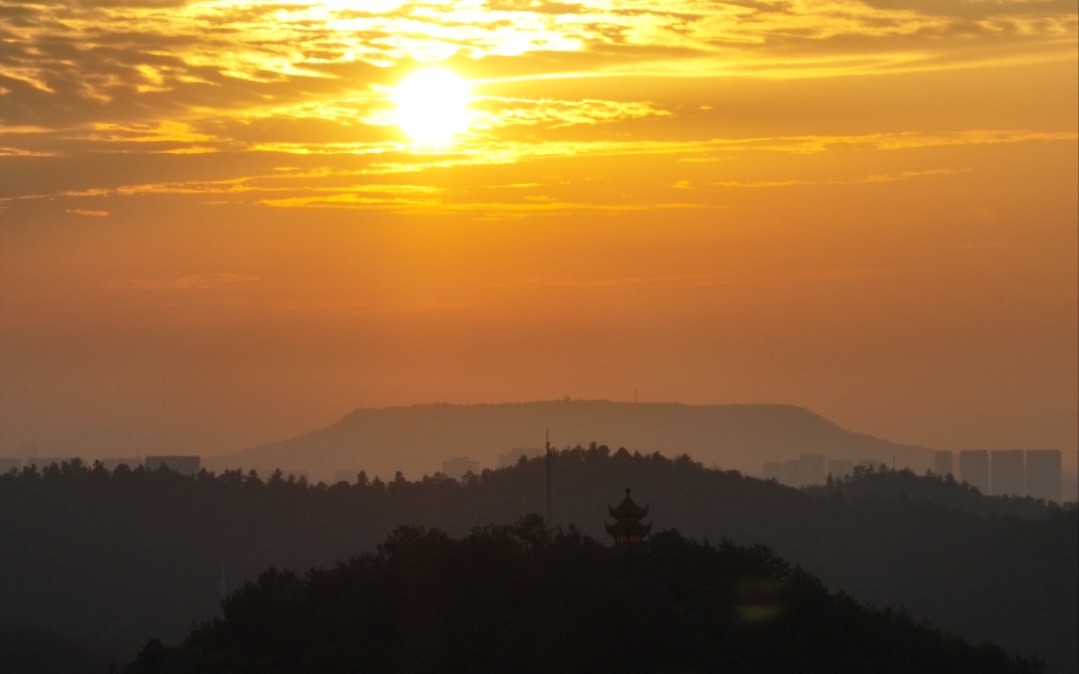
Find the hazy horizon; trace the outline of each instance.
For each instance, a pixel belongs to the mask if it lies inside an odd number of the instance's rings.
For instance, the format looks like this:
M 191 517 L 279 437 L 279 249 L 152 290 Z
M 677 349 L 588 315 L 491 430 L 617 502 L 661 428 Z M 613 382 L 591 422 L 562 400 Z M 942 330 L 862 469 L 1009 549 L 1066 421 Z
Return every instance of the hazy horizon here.
M 495 455 L 523 448 L 541 449 L 545 438 L 537 429 L 544 428 L 553 448 L 565 449 L 594 442 L 616 448 L 621 446 L 647 454 L 657 451 L 668 458 L 684 453 L 713 467 L 739 470 L 748 475 L 758 475 L 764 462 L 794 458 L 801 452 L 823 452 L 826 459 L 874 460 L 912 469 L 917 475 L 932 467 L 932 457 L 921 450 L 949 449 L 957 454 L 961 449 L 924 446 L 850 429 L 807 408 L 781 403 L 741 403 L 688 405 L 683 403 L 566 398 L 500 403 L 464 403 L 438 402 L 356 408 L 325 424 L 288 435 L 209 453 L 181 444 L 156 443 L 151 432 L 144 443 L 133 433 L 112 432 L 84 436 L 82 451 L 77 440 L 68 438 L 55 445 L 25 445 L 10 453 L 0 452 L 0 456 L 23 458 L 77 457 L 86 460 L 134 458 L 163 454 L 200 455 L 206 467 L 219 470 L 227 466 L 220 459 L 303 439 L 321 431 L 351 425 L 356 445 L 356 461 L 347 461 L 334 469 L 324 457 L 282 463 L 265 457 L 259 460 L 249 457 L 234 467 L 271 471 L 269 460 L 278 468 L 312 474 L 318 480 L 352 468 L 363 469 L 372 474 L 389 475 L 398 469 L 413 477 L 435 473 L 440 462 L 462 455 L 479 461 L 480 468 L 496 468 Z M 780 435 L 811 431 L 812 426 L 798 431 L 796 425 L 815 417 L 835 426 L 839 432 L 876 439 L 903 450 L 903 456 L 872 457 L 873 451 L 844 448 L 831 444 L 815 448 L 809 438 L 780 440 L 789 450 L 784 454 L 763 457 L 736 435 L 714 443 L 697 432 L 654 433 L 642 419 L 618 421 L 607 407 L 591 412 L 600 414 L 593 423 L 579 410 L 566 417 L 557 411 L 567 405 L 598 403 L 629 407 L 654 405 L 664 408 L 769 408 L 808 411 L 809 417 L 794 416 L 780 423 L 796 423 Z M 450 422 L 450 433 L 439 443 L 436 428 L 442 413 L 424 415 L 424 411 L 445 408 L 492 408 L 498 429 L 467 429 L 459 424 L 477 420 L 471 412 Z M 357 413 L 414 410 L 414 423 L 421 423 L 436 435 L 412 437 L 406 421 L 400 437 L 394 436 L 393 425 L 402 423 L 403 416 L 380 417 L 392 425 L 384 426 L 374 417 L 369 418 L 376 426 L 349 424 Z M 1067 453 L 1062 452 L 1064 482 L 1073 482 L 1077 472 L 1069 466 Z M 384 444 L 393 464 L 369 455 L 369 451 Z M 762 424 L 754 435 L 772 427 L 754 415 L 738 421 Z M 532 408 L 542 406 L 521 417 L 507 408 Z M 658 423 L 665 426 L 675 419 L 684 424 L 689 419 L 681 415 Z M 539 411 L 549 404 L 556 405 L 544 415 Z M 413 452 L 405 448 L 417 442 Z M 1065 484 L 1065 495 L 1073 490 Z
M 643 2 L 334 3 L 317 0 L 136 0 L 45 4 L 6 0 L 4 57 L 0 73 L 0 453 L 12 455 L 29 446 L 145 447 L 145 453 L 223 454 L 324 427 L 355 409 L 442 401 L 474 405 L 560 398 L 798 405 L 857 433 L 938 449 L 1060 448 L 1067 472 L 1075 472 L 1079 445 L 1079 15 L 1073 2 Z

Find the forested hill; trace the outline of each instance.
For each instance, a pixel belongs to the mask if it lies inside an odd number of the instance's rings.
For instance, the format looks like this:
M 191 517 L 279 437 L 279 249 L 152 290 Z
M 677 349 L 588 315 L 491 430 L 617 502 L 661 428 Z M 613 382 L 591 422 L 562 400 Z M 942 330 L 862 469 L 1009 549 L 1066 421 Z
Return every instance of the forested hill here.
M 660 672 L 710 672 L 766 674 L 860 672 L 917 672 L 921 674 L 1031 674 L 1041 671 L 1036 663 L 1017 660 L 996 647 L 974 647 L 896 613 L 867 610 L 846 596 L 831 596 L 817 580 L 783 561 L 766 549 L 694 543 L 673 532 L 658 533 L 637 556 L 620 555 L 573 531 L 551 537 L 536 515 L 513 526 L 478 529 L 460 541 L 420 528 L 399 528 L 375 554 L 361 556 L 330 570 L 313 571 L 303 576 L 271 569 L 224 601 L 224 616 L 198 628 L 176 649 L 149 643 L 127 674 L 182 674 L 399 672 L 653 674 Z
M 191 478 L 166 471 L 88 469 L 76 464 L 0 476 L 0 627 L 40 626 L 127 657 L 152 636 L 174 644 L 196 620 L 216 615 L 222 584 L 232 589 L 272 566 L 301 572 L 374 550 L 400 524 L 424 525 L 463 537 L 476 525 L 513 523 L 527 513 L 545 513 L 545 460 L 533 458 L 510 468 L 486 471 L 461 483 L 438 476 L 410 482 L 401 476 L 386 482 L 361 474 L 352 482 L 313 485 L 279 475 L 267 479 L 237 472 Z M 977 643 L 996 642 L 1017 655 L 1045 657 L 1051 674 L 1075 674 L 1077 666 L 1079 523 L 1077 512 L 1026 500 L 1018 511 L 1014 501 L 984 497 L 961 485 L 899 473 L 888 475 L 943 490 L 933 502 L 901 488 L 872 498 L 831 492 L 819 497 L 736 473 L 705 468 L 685 457 L 643 456 L 598 446 L 559 451 L 551 456 L 554 527 L 575 526 L 584 534 L 606 542 L 603 523 L 628 486 L 639 504 L 648 505 L 655 530 L 675 529 L 691 539 L 765 545 L 823 580 L 833 590 L 842 589 L 875 607 L 905 607 L 911 615 Z M 974 499 L 987 515 L 950 505 Z
M 612 447 L 646 448 L 672 455 L 686 453 L 702 463 L 736 469 L 756 475 L 765 461 L 781 461 L 797 457 L 801 453 L 819 453 L 831 458 L 863 459 L 918 467 L 920 472 L 930 465 L 930 449 L 895 444 L 879 438 L 850 432 L 806 409 L 789 405 L 696 405 L 566 400 L 505 404 L 464 405 L 432 404 L 399 407 L 358 409 L 326 428 L 222 457 L 211 457 L 208 464 L 217 470 L 236 467 L 307 472 L 316 479 L 329 479 L 342 470 L 386 477 L 401 471 L 409 477 L 436 472 L 444 459 L 467 455 L 485 467 L 497 466 L 498 455 L 514 448 L 542 448 L 547 431 L 556 446 L 568 447 L 601 439 Z
M 1004 496 L 986 497 L 977 489 L 965 483 L 959 483 L 952 475 L 931 477 L 919 476 L 908 470 L 889 470 L 884 465 L 856 467 L 853 475 L 837 480 L 829 478 L 827 484 L 802 488 L 803 492 L 818 498 L 841 498 L 855 502 L 865 500 L 910 500 L 982 515 L 1006 515 L 1029 519 L 1041 519 L 1060 509 L 1057 505 L 1038 499 L 1016 496 Z

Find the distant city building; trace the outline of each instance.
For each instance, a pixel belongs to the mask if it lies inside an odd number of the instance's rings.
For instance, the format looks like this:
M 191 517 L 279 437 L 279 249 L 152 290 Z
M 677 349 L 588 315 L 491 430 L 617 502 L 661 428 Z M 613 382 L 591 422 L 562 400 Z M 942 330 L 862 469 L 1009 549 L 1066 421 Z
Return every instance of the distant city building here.
M 0 457 L 0 474 L 4 474 L 14 470 L 18 470 L 21 466 L 21 459 L 14 457 Z
M 105 469 L 110 472 L 114 472 L 120 465 L 124 465 L 132 469 L 136 468 L 144 462 L 138 457 L 131 457 L 129 458 L 112 458 L 100 459 L 100 462 Z
M 774 479 L 784 485 L 798 488 L 813 485 L 820 485 L 826 483 L 827 473 L 825 457 L 821 454 L 809 454 L 803 453 L 796 459 L 792 459 L 781 462 L 765 462 L 762 467 L 762 478 L 767 479 Z
M 648 515 L 648 506 L 640 507 L 633 501 L 630 495 L 630 488 L 626 488 L 624 500 L 615 508 L 608 507 L 609 515 L 616 520 L 613 524 L 605 523 L 606 532 L 615 539 L 615 548 L 624 552 L 630 552 L 638 549 L 651 529 L 652 524 L 640 521 Z
M 855 461 L 848 459 L 838 459 L 828 461 L 828 473 L 834 480 L 840 480 L 852 475 L 854 471 Z
M 959 462 L 960 480 L 976 488 L 982 493 L 986 495 L 990 494 L 990 476 L 989 453 L 985 450 L 964 450 L 959 452 Z
M 1060 450 L 1028 450 L 1025 457 L 1026 461 L 1026 494 L 1031 497 L 1058 502 L 1062 502 L 1062 459 Z
M 545 450 L 541 448 L 537 449 L 531 448 L 516 448 L 504 453 L 498 455 L 498 467 L 502 468 L 516 466 L 522 457 L 529 458 L 538 457 L 543 455 Z
M 333 475 L 333 483 L 338 483 L 343 482 L 351 484 L 357 479 L 358 473 L 360 471 L 336 470 Z
M 156 470 L 162 467 L 174 471 L 183 475 L 194 476 L 198 474 L 201 464 L 201 457 L 197 455 L 153 455 L 145 457 L 145 465 L 148 470 Z
M 821 485 L 826 482 L 826 462 L 823 454 L 814 454 L 802 453 L 800 456 L 802 484 L 798 486 Z
M 1024 496 L 1026 492 L 1026 476 L 1024 451 L 1020 450 L 1001 450 L 990 452 L 990 486 L 992 495 L 1003 495 Z
M 58 465 L 65 463 L 70 463 L 75 457 L 29 457 L 23 459 L 22 466 L 27 467 L 34 466 L 40 470 L 52 465 Z
M 469 473 L 475 474 L 479 474 L 479 465 L 477 461 L 472 460 L 468 457 L 457 457 L 442 462 L 442 473 L 446 476 L 456 480 L 459 480 Z
M 944 477 L 953 474 L 953 453 L 949 450 L 934 451 L 933 462 L 933 471 L 937 476 Z
M 771 479 L 780 482 L 782 481 L 783 469 L 783 462 L 765 462 L 762 467 L 762 479 L 766 480 Z
M 787 486 L 800 487 L 804 484 L 802 476 L 802 465 L 800 460 L 792 459 L 783 462 L 779 482 Z
M 1079 502 L 1079 474 L 1075 473 L 1067 473 L 1062 475 L 1061 503 L 1074 503 Z

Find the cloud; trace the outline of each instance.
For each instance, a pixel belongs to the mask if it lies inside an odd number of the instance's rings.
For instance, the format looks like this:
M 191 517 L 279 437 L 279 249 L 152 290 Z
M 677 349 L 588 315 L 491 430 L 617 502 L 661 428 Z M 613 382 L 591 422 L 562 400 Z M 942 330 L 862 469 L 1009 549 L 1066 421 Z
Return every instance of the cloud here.
M 263 279 L 258 276 L 230 273 L 208 273 L 188 275 L 179 277 L 126 279 L 107 281 L 101 285 L 106 288 L 155 291 L 162 290 L 209 290 L 225 286 L 255 282 Z
M 37 150 L 22 148 L 0 147 L 0 157 L 53 157 L 58 155 L 58 152 Z
M 73 209 L 69 209 L 64 212 L 75 215 L 84 217 L 99 218 L 107 217 L 110 215 L 108 211 L 104 210 Z
M 574 125 L 589 125 L 652 117 L 669 117 L 672 113 L 649 101 L 620 101 L 591 99 L 577 100 L 562 100 L 486 97 L 476 104 L 476 126 L 482 128 L 516 125 L 543 125 L 555 128 Z
M 914 11 L 927 14 L 972 20 L 1015 15 L 1036 15 L 1049 16 L 1069 13 L 1075 10 L 1075 5 L 1067 0 L 979 0 L 960 2 L 952 0 L 862 0 L 867 6 L 891 10 L 899 10 Z
M 288 312 L 303 313 L 327 313 L 335 316 L 346 315 L 375 315 L 416 314 L 473 309 L 477 305 L 458 302 L 400 302 L 396 303 L 384 302 L 360 302 L 342 301 L 300 302 L 286 301 L 263 306 L 268 306 Z
M 622 288 L 663 287 L 682 288 L 757 283 L 780 283 L 861 279 L 895 274 L 894 270 L 888 269 L 867 268 L 863 269 L 847 269 L 770 272 L 726 275 L 712 273 L 646 277 L 622 277 L 590 279 L 548 276 L 521 277 L 492 283 L 490 287 L 513 287 L 522 286 L 572 288 Z
M 342 193 L 320 195 L 288 197 L 276 199 L 266 199 L 258 201 L 257 205 L 269 206 L 276 208 L 357 208 L 378 206 L 382 207 L 431 206 L 436 205 L 439 201 L 400 197 L 376 197 L 366 196 L 362 193 L 346 192 Z
M 841 150 L 870 150 L 891 151 L 943 147 L 982 146 L 1039 142 L 1077 142 L 1079 134 L 1073 131 L 1042 131 L 1015 129 L 970 129 L 972 130 L 931 132 L 917 131 L 867 134 L 761 137 L 738 139 L 717 138 L 706 141 L 691 141 L 675 144 L 673 151 L 688 155 L 689 161 L 713 161 L 715 157 L 694 155 L 713 155 L 732 152 L 768 152 L 802 154 L 813 154 Z
M 916 171 L 905 171 L 893 174 L 876 174 L 846 179 L 814 180 L 803 180 L 799 179 L 764 181 L 722 181 L 710 183 L 715 186 L 728 187 L 769 188 L 776 187 L 825 186 L 882 184 L 903 181 L 927 177 L 950 176 L 962 175 L 974 170 L 973 169 L 936 169 Z
M 869 185 L 953 177 L 973 171 L 968 166 L 886 171 L 828 178 L 770 177 L 747 179 L 727 170 L 728 180 L 681 179 L 664 171 L 663 191 L 630 197 L 609 184 L 585 199 L 562 178 L 555 183 L 527 179 L 502 185 L 521 196 L 491 199 L 478 194 L 495 189 L 490 166 L 537 164 L 571 158 L 578 163 L 589 158 L 635 158 L 677 169 L 672 163 L 696 164 L 737 160 L 758 161 L 758 155 L 782 154 L 809 155 L 893 152 L 943 147 L 969 147 L 1030 143 L 1077 143 L 1079 133 L 1024 130 L 974 130 L 962 131 L 703 139 L 699 140 L 612 140 L 602 134 L 599 140 L 513 140 L 470 138 L 450 152 L 419 154 L 396 149 L 366 154 L 333 153 L 301 152 L 262 152 L 264 159 L 247 153 L 226 153 L 229 163 L 213 164 L 212 173 L 226 177 L 108 184 L 118 179 L 84 170 L 51 169 L 42 164 L 41 183 L 10 181 L 0 202 L 10 208 L 19 203 L 65 199 L 79 200 L 60 206 L 70 211 L 107 209 L 86 207 L 85 200 L 188 195 L 219 202 L 244 203 L 279 208 L 389 209 L 407 213 L 475 209 L 485 217 L 513 217 L 534 212 L 709 208 L 721 208 L 709 194 L 693 187 L 760 188 Z M 195 162 L 186 169 L 175 163 L 160 164 L 161 176 L 206 174 L 206 159 L 179 156 L 169 162 Z M 7 157 L 12 166 L 18 162 L 52 162 L 54 157 Z M 466 170 L 475 171 L 482 181 L 466 185 L 456 177 Z M 90 156 L 77 166 L 96 166 L 101 160 Z M 673 202 L 663 202 L 672 187 L 680 197 Z M 276 170 L 273 164 L 298 164 L 289 170 Z M 561 172 L 568 168 L 553 162 L 551 170 Z M 54 191 L 33 189 L 52 183 Z M 397 184 L 393 176 L 412 176 Z
M 476 201 L 448 194 L 444 196 L 432 190 L 426 198 L 421 191 L 417 197 L 399 196 L 369 196 L 361 192 L 342 192 L 260 200 L 258 205 L 280 208 L 313 208 L 362 209 L 373 208 L 413 214 L 467 213 L 484 220 L 515 219 L 530 214 L 549 212 L 630 212 L 695 209 L 721 209 L 725 207 L 707 204 L 636 202 L 619 201 L 611 203 L 558 200 L 546 195 L 526 195 L 515 201 Z
M 68 3 L 9 3 L 5 19 L 5 58 L 0 77 L 6 100 L 1 115 L 10 123 L 70 128 L 96 122 L 147 122 L 160 119 L 243 115 L 259 109 L 333 100 L 385 101 L 389 86 L 416 62 L 445 59 L 478 77 L 590 77 L 617 74 L 639 76 L 824 76 L 894 72 L 1030 59 L 1073 59 L 1077 30 L 1075 4 L 1054 0 L 1042 2 L 947 2 L 943 0 L 791 1 L 566 3 L 507 0 L 467 3 L 426 2 L 346 3 L 299 2 L 286 5 L 275 0 L 194 3 L 175 0 L 84 0 Z
M 211 142 L 215 140 L 213 136 L 195 131 L 191 124 L 179 121 L 156 121 L 154 122 L 100 123 L 92 124 L 86 131 L 70 135 L 69 138 L 98 143 L 113 143 L 194 144 Z

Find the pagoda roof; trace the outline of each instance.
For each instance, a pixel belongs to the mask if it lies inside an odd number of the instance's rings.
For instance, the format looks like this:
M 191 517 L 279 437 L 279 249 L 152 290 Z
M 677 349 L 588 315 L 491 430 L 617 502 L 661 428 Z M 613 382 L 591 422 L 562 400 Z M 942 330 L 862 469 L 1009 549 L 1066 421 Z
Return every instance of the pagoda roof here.
M 634 535 L 641 537 L 646 536 L 650 531 L 652 527 L 651 523 L 646 524 L 634 519 L 621 519 L 612 524 L 605 523 L 606 530 L 609 535 L 616 537 Z
M 633 520 L 639 520 L 648 515 L 648 506 L 642 507 L 636 504 L 632 499 L 630 495 L 630 488 L 625 489 L 625 497 L 621 503 L 615 508 L 608 507 L 610 516 L 620 521 L 628 519 Z

